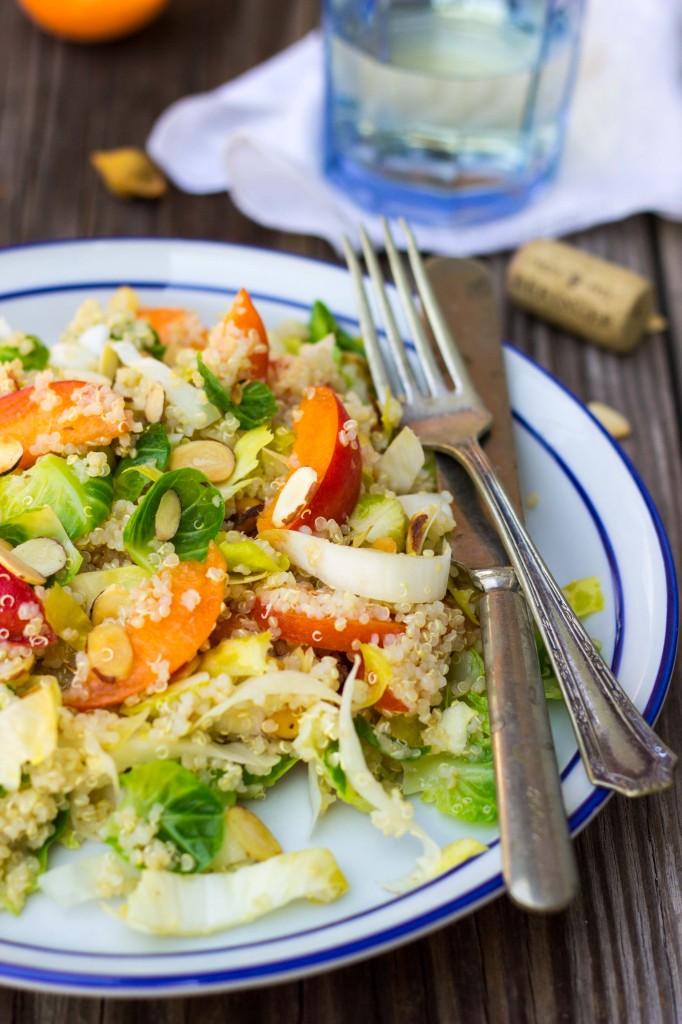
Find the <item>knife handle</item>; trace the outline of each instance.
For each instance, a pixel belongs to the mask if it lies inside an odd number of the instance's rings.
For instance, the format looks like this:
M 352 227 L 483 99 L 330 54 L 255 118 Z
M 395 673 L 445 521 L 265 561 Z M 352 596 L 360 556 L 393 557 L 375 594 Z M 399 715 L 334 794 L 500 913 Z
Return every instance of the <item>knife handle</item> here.
M 660 739 L 640 714 L 596 650 L 586 631 L 570 607 L 516 513 L 506 492 L 480 445 L 473 439 L 459 443 L 438 445 L 438 449 L 451 455 L 466 469 L 492 518 L 518 579 L 552 662 L 572 723 L 588 776 L 593 784 L 609 788 L 628 796 L 644 795 L 669 787 L 677 757 Z
M 483 589 L 479 609 L 499 816 L 503 874 L 510 898 L 523 909 L 546 913 L 564 909 L 575 895 L 578 884 L 577 868 L 569 834 L 536 645 L 527 607 L 511 567 L 477 570 L 472 576 Z

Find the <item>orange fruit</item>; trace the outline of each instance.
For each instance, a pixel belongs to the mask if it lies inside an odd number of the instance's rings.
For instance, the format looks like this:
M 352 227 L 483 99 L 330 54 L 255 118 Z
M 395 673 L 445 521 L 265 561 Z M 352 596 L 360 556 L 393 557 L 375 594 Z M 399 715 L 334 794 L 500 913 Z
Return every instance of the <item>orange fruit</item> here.
M 74 42 L 95 43 L 116 39 L 136 32 L 154 19 L 167 7 L 170 0 L 17 0 L 20 5 L 37 25 L 47 32 Z

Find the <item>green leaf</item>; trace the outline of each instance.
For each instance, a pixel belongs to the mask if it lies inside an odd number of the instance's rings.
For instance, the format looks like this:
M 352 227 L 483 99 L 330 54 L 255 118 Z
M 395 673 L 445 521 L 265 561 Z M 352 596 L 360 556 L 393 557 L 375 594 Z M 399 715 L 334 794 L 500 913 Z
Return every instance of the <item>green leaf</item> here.
M 339 325 L 336 319 L 325 304 L 317 299 L 312 308 L 308 327 L 310 341 L 314 343 L 321 340 L 330 334 L 334 334 L 338 347 L 343 351 L 364 355 L 364 347 L 360 338 L 352 337 Z
M 434 804 L 443 813 L 471 823 L 487 824 L 497 821 L 497 807 L 490 736 L 490 727 L 487 694 L 470 692 L 460 699 L 476 712 L 480 720 L 480 732 L 475 742 L 479 753 L 469 756 L 462 756 L 445 753 L 431 754 L 417 760 L 404 762 L 403 790 L 405 794 L 420 792 L 422 801 Z
M 30 343 L 30 348 L 25 352 L 21 352 L 18 346 L 0 344 L 0 362 L 10 362 L 17 358 L 21 361 L 23 368 L 27 371 L 44 369 L 49 359 L 49 350 L 35 335 L 24 335 L 24 341 Z
M 599 578 L 595 577 L 587 577 L 573 581 L 562 588 L 565 597 L 573 610 L 578 617 L 582 618 L 604 609 L 605 605 Z
M 242 386 L 241 400 L 235 407 L 234 412 L 242 429 L 249 430 L 270 422 L 277 412 L 277 402 L 272 392 L 265 383 L 258 381 L 251 381 Z
M 224 839 L 224 812 L 222 802 L 210 787 L 200 781 L 195 774 L 173 761 L 159 760 L 136 766 L 119 778 L 124 792 L 122 799 L 107 826 L 105 839 L 127 860 L 125 847 L 120 843 L 119 822 L 124 811 L 131 808 L 138 818 L 149 821 L 151 812 L 160 809 L 157 834 L 159 840 L 172 842 L 181 854 L 188 854 L 195 860 L 191 873 L 203 871 L 209 866 L 220 850 Z
M 466 684 L 462 688 L 467 692 L 485 676 L 485 668 L 482 656 L 475 648 L 468 648 L 452 655 L 448 671 L 448 686 L 445 696 L 445 705 L 449 706 L 455 696 L 458 700 L 461 696 L 461 691 L 458 684 Z
M 233 412 L 234 404 L 227 392 L 218 378 L 205 364 L 200 353 L 197 356 L 197 368 L 204 382 L 204 387 L 209 401 L 224 415 L 228 413 Z
M 387 758 L 398 761 L 410 760 L 416 760 L 428 754 L 431 750 L 430 746 L 423 746 L 413 747 L 403 740 L 388 733 L 375 730 L 367 719 L 360 715 L 354 719 L 355 728 L 359 738 L 381 752 Z
M 404 792 L 409 793 L 420 792 L 422 800 L 427 803 L 433 803 L 439 811 L 470 823 L 487 824 L 497 821 L 497 808 L 492 757 L 476 760 L 442 753 L 434 755 L 428 755 L 416 761 L 409 761 L 404 764 Z
M 127 523 L 123 533 L 123 541 L 129 555 L 136 564 L 155 572 L 155 567 L 148 557 L 159 548 L 155 535 L 155 519 L 162 498 L 169 490 L 175 490 L 181 505 L 180 522 L 176 533 L 172 540 L 176 553 L 182 561 L 191 560 L 203 561 L 206 557 L 210 542 L 216 539 L 224 519 L 224 501 L 220 493 L 199 470 L 189 468 L 183 468 L 166 473 L 153 484 Z
M 237 793 L 233 790 L 225 790 L 220 787 L 219 782 L 223 775 L 218 771 L 213 771 L 209 773 L 209 780 L 208 784 L 215 795 L 218 799 L 225 810 L 233 806 L 237 803 Z
M 0 524 L 0 538 L 9 542 L 12 546 L 16 546 L 28 540 L 43 537 L 54 539 L 60 543 L 66 552 L 67 560 L 65 566 L 54 576 L 59 582 L 66 583 L 77 573 L 82 563 L 82 556 L 70 539 L 59 518 L 49 506 L 36 509 L 32 509 L 9 518 Z
M 163 471 L 168 464 L 171 449 L 169 440 L 164 427 L 159 422 L 148 426 L 135 440 L 135 456 L 121 459 L 114 476 L 114 485 L 117 498 L 136 501 L 149 481 L 142 473 L 137 472 L 135 468 L 139 466 L 150 466 Z
M 267 574 L 285 571 L 289 568 L 290 562 L 286 556 L 275 552 L 272 556 L 253 540 L 242 540 L 231 542 L 223 542 L 218 546 L 225 559 L 228 572 L 237 572 L 247 575 L 255 573 Z
M 387 537 L 394 541 L 398 552 L 404 552 L 409 520 L 397 498 L 379 494 L 365 494 L 360 497 L 348 520 L 354 535 L 353 546 L 365 545 L 370 546 L 380 538 Z
M 273 440 L 274 434 L 269 428 L 264 425 L 244 433 L 235 444 L 234 449 L 236 464 L 232 474 L 228 480 L 220 485 L 219 489 L 225 501 L 229 499 L 250 483 L 251 475 L 258 469 L 261 450 Z
M 250 381 L 242 386 L 240 402 L 235 402 L 219 380 L 205 364 L 200 353 L 197 357 L 197 367 L 202 377 L 208 399 L 223 415 L 232 414 L 237 418 L 241 429 L 250 430 L 269 422 L 277 412 L 277 402 L 271 390 L 261 381 Z
M 53 822 L 54 831 L 45 841 L 41 847 L 33 854 L 37 857 L 40 867 L 40 873 L 42 873 L 47 869 L 48 855 L 52 846 L 61 839 L 65 832 L 69 817 L 69 807 L 58 812 Z
M 583 618 L 604 608 L 604 599 L 599 579 L 595 577 L 588 577 L 573 581 L 562 588 L 564 595 L 572 609 L 579 618 Z M 553 700 L 562 699 L 562 693 L 555 675 L 554 668 L 546 646 L 538 630 L 535 630 L 535 638 L 546 700 Z M 599 645 L 595 642 L 598 650 Z
M 322 753 L 318 763 L 322 769 L 324 777 L 328 783 L 336 792 L 340 799 L 367 814 L 371 809 L 370 805 L 359 795 L 350 783 L 346 774 L 340 763 L 339 756 L 339 740 L 332 740 Z
M 161 343 L 158 333 L 152 326 L 143 320 L 145 329 L 145 335 L 136 343 L 140 351 L 145 353 L 160 361 L 162 361 L 168 346 Z M 126 334 L 125 330 L 115 328 L 110 333 L 110 341 L 124 341 Z
M 273 785 L 297 763 L 299 758 L 285 755 L 266 773 L 262 775 L 250 772 L 246 769 L 243 769 L 242 776 L 242 780 L 245 786 L 249 787 L 248 797 L 252 798 Z M 255 791 L 251 790 L 255 787 Z
M 156 330 L 149 325 L 149 340 L 145 338 L 142 343 L 141 350 L 161 361 L 166 353 L 168 346 L 162 343 Z
M 11 474 L 0 479 L 0 516 L 3 520 L 48 506 L 54 511 L 71 540 L 79 537 L 95 528 L 109 515 L 113 501 L 113 481 L 111 475 L 95 477 L 90 476 L 82 459 L 70 464 L 60 456 L 49 454 L 39 459 L 34 466 L 20 474 Z

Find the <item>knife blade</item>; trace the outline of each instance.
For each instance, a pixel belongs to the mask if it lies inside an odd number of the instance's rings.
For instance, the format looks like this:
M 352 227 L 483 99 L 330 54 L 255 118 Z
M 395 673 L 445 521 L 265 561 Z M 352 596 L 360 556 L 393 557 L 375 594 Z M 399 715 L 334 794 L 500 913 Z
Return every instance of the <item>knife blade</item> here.
M 547 912 L 563 909 L 577 892 L 578 876 L 561 793 L 561 786 L 530 615 L 503 547 L 466 473 L 453 459 L 437 455 L 440 484 L 453 495 L 456 527 L 451 543 L 455 560 L 466 567 L 470 581 L 482 591 L 479 609 L 499 813 L 503 874 L 511 900 L 526 909 Z M 483 265 L 471 260 L 436 258 L 427 262 L 428 278 L 478 392 L 493 415 L 493 426 L 486 440 L 486 451 L 520 513 L 522 506 L 500 331 L 491 278 Z

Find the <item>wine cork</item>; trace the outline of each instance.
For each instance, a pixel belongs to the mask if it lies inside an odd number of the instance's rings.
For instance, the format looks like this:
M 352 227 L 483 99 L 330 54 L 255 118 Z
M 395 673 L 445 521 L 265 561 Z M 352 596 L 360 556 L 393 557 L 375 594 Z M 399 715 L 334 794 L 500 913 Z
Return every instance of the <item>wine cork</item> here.
M 542 318 L 612 351 L 624 353 L 632 349 L 642 337 L 654 312 L 654 295 L 651 283 L 641 275 L 563 243 L 541 239 L 523 245 L 512 258 L 507 275 L 507 292 L 513 302 Z

